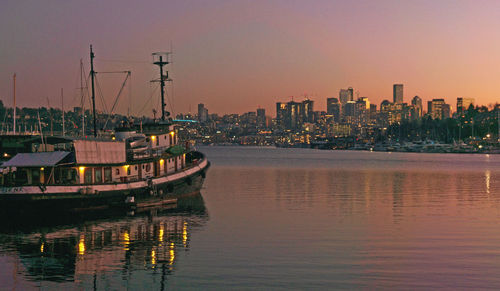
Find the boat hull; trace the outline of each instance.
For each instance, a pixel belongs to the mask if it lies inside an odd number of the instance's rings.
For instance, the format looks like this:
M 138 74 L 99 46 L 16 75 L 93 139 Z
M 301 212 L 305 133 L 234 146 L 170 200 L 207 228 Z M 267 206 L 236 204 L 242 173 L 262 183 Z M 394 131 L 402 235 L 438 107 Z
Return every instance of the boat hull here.
M 80 211 L 111 208 L 131 208 L 160 206 L 165 204 L 176 203 L 178 198 L 198 194 L 202 186 L 206 172 L 211 164 L 206 159 L 200 164 L 185 170 L 167 176 L 132 182 L 103 185 L 48 186 L 45 188 L 36 186 L 3 188 L 0 189 L 0 208 L 4 212 L 23 212 L 72 211 Z

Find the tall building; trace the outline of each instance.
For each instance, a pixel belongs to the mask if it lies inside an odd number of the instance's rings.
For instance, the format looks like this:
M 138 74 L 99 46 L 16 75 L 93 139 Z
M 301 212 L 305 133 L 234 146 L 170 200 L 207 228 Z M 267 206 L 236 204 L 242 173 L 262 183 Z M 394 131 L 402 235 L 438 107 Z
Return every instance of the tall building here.
M 393 103 L 398 104 L 402 104 L 403 102 L 403 84 L 394 84 L 393 87 Z
M 339 99 L 342 106 L 342 107 L 349 101 L 353 101 L 353 89 L 354 88 L 350 87 L 347 89 L 340 89 L 339 94 Z
M 458 97 L 457 100 L 457 113 L 462 114 L 467 110 L 469 109 L 470 105 L 474 105 L 474 98 L 470 98 Z
M 302 111 L 303 109 L 302 103 L 294 102 L 295 101 L 291 101 L 286 104 L 286 106 L 285 125 L 287 129 L 297 129 L 301 126 L 302 122 L 301 118 L 303 115 Z
M 203 106 L 205 105 L 201 103 L 199 104 L 198 105 L 198 121 L 202 123 L 208 121 L 208 109 Z
M 333 115 L 334 121 L 338 123 L 340 120 L 340 104 L 338 98 L 333 97 L 331 98 L 327 98 L 327 114 L 329 115 Z
M 444 99 L 432 99 L 432 101 L 428 101 L 428 113 L 432 118 L 433 119 L 442 119 L 443 117 L 443 108 L 445 104 L 445 103 Z
M 301 111 L 302 115 L 301 120 L 304 122 L 308 122 L 310 123 L 314 122 L 314 111 L 313 109 L 314 101 L 307 99 L 302 102 L 302 107 L 303 107 Z
M 265 127 L 266 126 L 266 122 L 265 109 L 263 108 L 258 108 L 257 111 L 257 125 L 261 127 Z
M 411 105 L 412 103 L 412 107 L 410 111 L 410 119 L 413 120 L 417 119 L 421 117 L 423 113 L 422 99 L 418 96 L 415 96 L 412 100 Z
M 276 125 L 281 128 L 285 128 L 285 118 L 287 110 L 287 106 L 286 103 L 281 102 L 277 102 L 276 105 Z

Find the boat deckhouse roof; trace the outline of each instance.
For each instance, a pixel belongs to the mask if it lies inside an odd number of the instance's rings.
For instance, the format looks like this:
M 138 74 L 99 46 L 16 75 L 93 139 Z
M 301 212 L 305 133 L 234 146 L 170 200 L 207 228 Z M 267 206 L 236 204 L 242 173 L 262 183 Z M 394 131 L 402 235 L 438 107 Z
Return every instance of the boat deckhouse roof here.
M 124 142 L 114 141 L 106 141 L 84 140 L 74 140 L 74 146 L 77 164 L 118 164 L 126 162 L 126 151 Z
M 2 168 L 11 167 L 51 167 L 56 165 L 62 162 L 72 152 L 64 151 L 55 151 L 53 152 L 49 152 L 27 153 L 19 153 L 11 159 L 1 165 Z

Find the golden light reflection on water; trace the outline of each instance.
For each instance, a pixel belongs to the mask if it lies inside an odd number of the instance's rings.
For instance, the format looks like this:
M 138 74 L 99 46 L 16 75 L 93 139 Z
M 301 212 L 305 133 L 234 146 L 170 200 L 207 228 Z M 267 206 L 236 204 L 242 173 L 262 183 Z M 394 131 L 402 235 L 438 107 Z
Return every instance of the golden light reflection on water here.
M 182 241 L 185 248 L 187 244 L 188 235 L 187 230 L 187 224 L 188 226 L 187 222 L 184 222 L 183 226 L 182 235 Z
M 42 243 L 40 247 L 40 252 L 43 253 L 44 251 L 44 243 Z
M 491 174 L 490 170 L 486 170 L 485 173 L 485 179 L 486 191 L 489 195 L 490 193 L 490 184 Z
M 169 265 L 173 265 L 175 258 L 175 246 L 173 242 L 170 244 L 169 257 Z
M 164 232 L 164 226 L 162 222 L 160 225 L 160 227 L 158 237 L 159 242 L 163 242 Z
M 151 250 L 151 264 L 154 269 L 156 265 L 156 255 L 155 250 Z

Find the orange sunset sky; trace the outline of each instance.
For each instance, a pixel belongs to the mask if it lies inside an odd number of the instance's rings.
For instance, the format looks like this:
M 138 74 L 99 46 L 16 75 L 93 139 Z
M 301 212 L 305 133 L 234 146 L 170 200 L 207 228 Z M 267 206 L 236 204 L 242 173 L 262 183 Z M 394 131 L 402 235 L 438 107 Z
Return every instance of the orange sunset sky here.
M 79 106 L 79 61 L 83 59 L 88 74 L 89 68 L 89 44 L 94 46 L 96 71 L 132 70 L 132 85 L 126 87 L 117 111 L 125 114 L 130 103 L 131 114 L 152 116 L 152 108 L 159 108 L 159 94 L 151 80 L 158 76 L 158 68 L 152 65 L 151 52 L 174 50 L 173 63 L 169 70 L 174 84 L 169 86 L 168 110 L 175 112 L 196 112 L 197 103 L 204 103 L 211 113 L 241 113 L 254 110 L 259 106 L 267 109 L 267 114 L 274 116 L 276 101 L 302 100 L 306 94 L 315 101 L 315 110 L 326 110 L 326 97 L 338 97 L 339 89 L 350 87 L 378 105 L 385 99 L 392 100 L 392 84 L 404 83 L 404 101 L 409 102 L 416 94 L 425 101 L 435 98 L 443 98 L 455 108 L 456 97 L 474 97 L 477 103 L 486 105 L 500 101 L 500 1 L 425 1 L 320 1 L 117 1 L 65 1 L 5 0 L 0 11 L 0 99 L 8 106 L 12 106 L 12 74 L 17 73 L 18 107 L 47 106 L 47 97 L 52 106 L 60 107 L 60 89 L 64 88 L 66 106 Z M 111 106 L 125 76 L 100 74 L 98 78 L 107 107 Z M 99 100 L 97 108 L 104 108 Z

